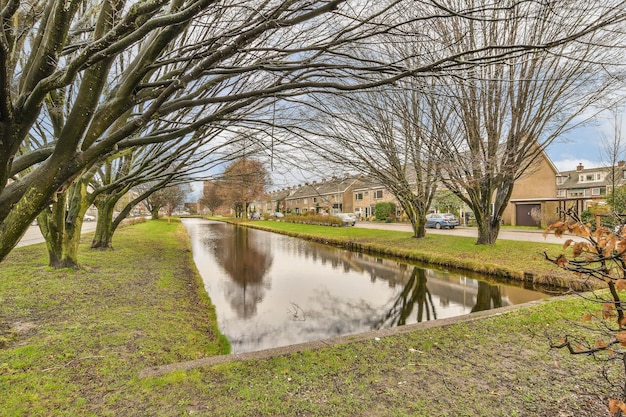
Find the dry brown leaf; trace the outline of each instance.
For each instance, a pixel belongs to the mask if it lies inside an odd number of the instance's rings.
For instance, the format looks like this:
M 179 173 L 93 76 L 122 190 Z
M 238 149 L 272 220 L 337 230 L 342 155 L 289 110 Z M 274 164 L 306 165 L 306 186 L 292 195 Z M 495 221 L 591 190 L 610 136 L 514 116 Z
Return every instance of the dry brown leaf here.
M 556 262 L 556 265 L 562 268 L 568 265 L 569 263 L 569 262 L 565 256 L 565 255 L 562 254 L 558 256 L 555 262 Z
M 576 242 L 572 247 L 572 256 L 575 258 L 579 257 L 586 247 L 587 247 L 587 243 L 585 242 Z
M 626 331 L 622 331 L 618 333 L 616 337 L 617 340 L 622 346 L 626 346 Z
M 611 399 L 609 402 L 608 406 L 609 410 L 611 413 L 615 413 L 619 412 L 619 404 L 621 403 L 619 400 L 615 399 Z
M 605 342 L 601 340 L 596 340 L 596 341 L 594 344 L 595 348 L 602 349 L 604 349 L 608 347 L 608 344 Z
M 626 279 L 619 279 L 615 282 L 615 286 L 618 291 L 622 291 L 626 290 Z
M 588 322 L 592 320 L 594 316 L 592 313 L 588 313 L 590 314 L 585 314 L 582 318 L 582 322 Z
M 562 248 L 563 249 L 565 250 L 566 249 L 574 242 L 572 239 L 569 239 L 565 241 Z
M 603 306 L 603 318 L 606 319 L 610 319 L 616 317 L 616 315 L 614 311 L 614 307 L 615 307 L 613 303 L 604 303 Z
M 606 246 L 604 248 L 604 256 L 606 257 L 610 256 L 615 248 L 617 243 L 617 237 L 613 237 L 606 242 Z
M 574 223 L 570 228 L 571 233 L 581 237 L 589 237 L 591 232 L 590 228 L 586 226 L 579 223 Z

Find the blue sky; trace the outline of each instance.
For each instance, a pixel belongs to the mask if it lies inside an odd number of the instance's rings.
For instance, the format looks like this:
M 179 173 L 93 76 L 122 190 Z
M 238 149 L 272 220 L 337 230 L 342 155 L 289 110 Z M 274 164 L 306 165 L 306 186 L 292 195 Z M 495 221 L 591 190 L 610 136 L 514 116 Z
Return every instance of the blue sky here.
M 559 171 L 565 171 L 574 170 L 579 163 L 582 163 L 585 168 L 591 168 L 606 165 L 607 158 L 603 151 L 603 141 L 612 141 L 615 135 L 615 122 L 612 115 L 597 115 L 590 123 L 589 123 L 568 133 L 554 142 L 547 148 L 546 152 Z M 622 112 L 621 116 L 621 127 L 626 126 L 626 113 Z M 622 142 L 626 141 L 626 137 L 622 136 Z M 626 153 L 621 157 L 626 159 Z M 620 121 L 618 120 L 618 128 L 620 125 Z

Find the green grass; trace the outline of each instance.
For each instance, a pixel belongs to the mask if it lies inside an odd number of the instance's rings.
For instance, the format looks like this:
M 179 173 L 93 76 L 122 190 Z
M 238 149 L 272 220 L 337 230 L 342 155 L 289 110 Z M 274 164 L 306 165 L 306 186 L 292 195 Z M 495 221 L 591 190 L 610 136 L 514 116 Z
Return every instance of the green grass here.
M 16 249 L 0 266 L 0 325 L 6 345 L 0 348 L 0 416 L 333 416 L 503 416 L 606 415 L 606 399 L 617 389 L 603 381 L 597 365 L 585 358 L 549 349 L 548 336 L 556 337 L 579 328 L 572 323 L 590 308 L 578 299 L 557 300 L 487 318 L 315 350 L 307 350 L 265 359 L 231 362 L 140 379 L 139 373 L 146 368 L 221 354 L 229 347 L 217 330 L 215 313 L 192 262 L 188 239 L 179 222 L 152 221 L 119 230 L 114 240 L 115 251 L 89 251 L 86 238 L 80 252 L 81 270 L 53 270 L 44 266 L 47 261 L 43 245 Z M 334 232 L 364 233 L 355 229 L 338 229 Z M 390 241 L 408 239 L 402 236 L 385 237 Z
M 554 257 L 561 253 L 561 245 L 545 243 L 499 240 L 493 245 L 475 245 L 475 238 L 436 234 L 428 234 L 424 238 L 416 239 L 411 232 L 376 229 L 320 226 L 271 221 L 243 222 L 245 226 L 263 229 L 360 251 L 393 256 L 426 263 L 469 270 L 481 273 L 523 281 L 529 281 L 539 284 L 578 289 L 586 288 L 586 281 L 553 265 L 545 260 L 543 253 L 545 252 Z
M 110 390 L 116 390 L 133 379 L 145 367 L 223 353 L 228 350 L 228 343 L 218 332 L 214 310 L 193 265 L 187 236 L 180 223 L 148 222 L 123 229 L 116 238 L 114 251 L 95 251 L 81 246 L 80 257 L 81 270 L 53 270 L 43 265 L 47 262 L 43 245 L 17 249 L 0 265 L 0 322 L 9 323 L 11 338 L 10 349 L 0 350 L 0 397 L 11 399 L 0 412 L 4 415 L 46 415 L 48 409 L 58 410 L 61 415 L 68 406 L 68 414 L 84 414 Z

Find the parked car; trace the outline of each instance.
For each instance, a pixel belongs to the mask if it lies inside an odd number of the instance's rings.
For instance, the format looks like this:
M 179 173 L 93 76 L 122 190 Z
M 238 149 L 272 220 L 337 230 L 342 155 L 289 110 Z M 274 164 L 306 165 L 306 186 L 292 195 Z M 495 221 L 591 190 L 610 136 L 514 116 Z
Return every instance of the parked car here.
M 253 212 L 249 214 L 249 218 L 253 220 L 259 220 L 261 219 L 261 215 L 257 212 Z
M 93 216 L 89 215 L 85 215 L 84 217 L 84 221 L 87 222 L 91 222 L 96 220 L 97 219 Z
M 434 228 L 439 229 L 444 228 L 448 228 L 452 229 L 460 224 L 458 218 L 454 215 L 450 213 L 433 213 L 426 216 L 426 222 L 425 227 L 430 228 Z
M 270 212 L 270 217 L 281 218 L 285 217 L 284 216 L 284 214 L 280 212 L 272 212 L 271 214 Z
M 357 217 L 352 214 L 346 213 L 338 213 L 334 215 L 334 216 L 342 220 L 344 226 L 354 226 L 356 222 L 356 218 Z

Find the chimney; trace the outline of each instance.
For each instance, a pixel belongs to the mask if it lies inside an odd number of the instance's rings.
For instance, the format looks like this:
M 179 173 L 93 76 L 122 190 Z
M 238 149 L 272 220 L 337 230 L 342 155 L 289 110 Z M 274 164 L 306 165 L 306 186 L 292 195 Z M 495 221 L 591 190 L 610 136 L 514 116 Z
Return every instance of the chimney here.
M 578 170 L 576 171 L 581 171 L 585 168 L 584 167 L 582 163 L 579 163 L 579 164 L 576 169 Z

